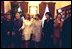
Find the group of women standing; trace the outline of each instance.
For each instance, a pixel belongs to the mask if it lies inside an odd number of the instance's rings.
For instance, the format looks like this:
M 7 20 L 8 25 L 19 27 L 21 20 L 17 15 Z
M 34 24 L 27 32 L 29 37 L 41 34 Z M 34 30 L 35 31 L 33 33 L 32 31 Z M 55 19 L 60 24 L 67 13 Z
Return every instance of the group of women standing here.
M 35 18 L 31 18 L 29 14 L 27 14 L 24 16 L 25 19 L 23 20 L 20 18 L 20 14 L 18 12 L 15 14 L 15 19 L 11 21 L 11 23 L 9 23 L 10 22 L 9 20 L 12 20 L 10 19 L 11 17 L 8 17 L 10 14 L 7 14 L 7 16 L 8 18 L 6 18 L 6 20 L 2 21 L 2 23 L 1 24 L 3 25 L 1 27 L 2 27 L 2 30 L 1 30 L 2 32 L 1 33 L 2 33 L 2 36 L 1 36 L 3 41 L 2 41 L 2 44 L 5 44 L 1 46 L 4 46 L 7 43 L 7 46 L 6 46 L 7 48 L 11 46 L 9 44 L 12 44 L 11 47 L 14 47 L 14 48 L 21 48 L 21 46 L 23 46 L 24 48 L 28 48 L 30 44 L 30 38 L 32 41 L 34 41 L 34 46 L 35 46 L 35 48 L 40 48 L 40 47 L 43 47 L 43 48 L 52 48 L 53 47 L 53 29 L 54 29 L 53 23 L 54 24 L 53 19 L 50 19 L 51 18 L 51 14 L 49 12 L 46 12 L 45 16 L 46 16 L 46 19 L 44 23 L 44 27 L 42 28 L 42 22 L 39 17 L 40 17 L 40 14 L 37 14 L 35 15 Z M 3 30 L 6 30 L 7 28 L 8 30 L 6 32 L 3 32 Z M 7 43 L 10 40 L 11 43 Z M 8 36 L 12 38 L 8 38 Z M 57 41 L 56 39 L 54 39 L 54 42 L 55 40 Z M 6 21 L 8 22 L 6 23 Z M 56 37 L 55 35 L 54 37 Z M 9 40 L 7 41 L 7 39 Z M 58 32 L 56 33 L 57 34 Z M 58 20 L 57 20 L 58 21 Z M 9 28 L 9 29 L 8 28 Z M 58 39 L 58 38 L 57 38 Z M 7 41 L 7 42 L 6 42 Z M 22 45 L 23 44 L 23 45 Z

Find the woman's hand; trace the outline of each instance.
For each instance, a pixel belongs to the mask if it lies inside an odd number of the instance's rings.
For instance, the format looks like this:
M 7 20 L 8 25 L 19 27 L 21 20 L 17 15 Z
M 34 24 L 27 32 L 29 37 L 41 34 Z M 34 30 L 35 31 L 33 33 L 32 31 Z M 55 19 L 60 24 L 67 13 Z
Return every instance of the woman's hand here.
M 11 33 L 8 31 L 7 34 L 8 35 Z
M 12 36 L 16 35 L 15 34 L 15 32 L 12 32 Z
M 19 31 L 22 30 L 20 27 Z

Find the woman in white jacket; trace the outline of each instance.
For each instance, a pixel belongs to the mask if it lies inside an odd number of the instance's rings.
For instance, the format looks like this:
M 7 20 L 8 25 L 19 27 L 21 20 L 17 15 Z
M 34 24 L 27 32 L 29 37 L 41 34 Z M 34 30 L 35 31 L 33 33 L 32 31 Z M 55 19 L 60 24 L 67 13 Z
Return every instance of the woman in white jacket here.
M 33 33 L 32 31 L 33 37 L 33 39 L 31 40 L 35 41 L 35 47 L 38 48 L 39 48 L 40 44 L 39 46 L 41 40 L 42 28 L 42 21 L 39 19 L 40 15 L 38 14 L 36 14 L 36 18 L 37 19 L 33 20 L 32 24 L 33 30 L 32 29 Z
M 28 43 L 30 39 L 30 37 L 32 33 L 32 21 L 29 14 L 26 14 L 25 19 L 23 22 L 23 24 L 21 28 L 20 27 L 20 31 L 22 29 L 23 30 L 22 35 L 22 39 L 25 40 L 25 48 L 28 48 Z

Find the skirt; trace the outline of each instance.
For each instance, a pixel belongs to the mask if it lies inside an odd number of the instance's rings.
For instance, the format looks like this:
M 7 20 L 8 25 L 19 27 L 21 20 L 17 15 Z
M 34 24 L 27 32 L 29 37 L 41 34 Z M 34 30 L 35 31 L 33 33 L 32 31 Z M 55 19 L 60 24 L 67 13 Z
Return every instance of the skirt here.
M 34 33 L 36 34 L 32 34 L 32 40 L 36 42 L 40 42 L 41 38 L 41 33 Z
M 30 40 L 32 32 L 31 34 L 31 30 L 29 33 L 29 29 L 28 31 L 23 31 L 22 35 L 22 39 L 25 40 Z

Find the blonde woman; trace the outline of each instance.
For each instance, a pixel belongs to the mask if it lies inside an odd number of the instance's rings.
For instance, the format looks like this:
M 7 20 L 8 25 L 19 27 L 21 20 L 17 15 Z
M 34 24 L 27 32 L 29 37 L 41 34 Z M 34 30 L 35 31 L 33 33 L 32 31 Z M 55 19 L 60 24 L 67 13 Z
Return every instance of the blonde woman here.
M 40 15 L 38 14 L 36 14 L 36 18 L 34 19 L 32 23 L 33 30 L 32 34 L 33 32 L 33 39 L 31 40 L 35 41 L 35 47 L 38 48 L 40 46 L 39 43 L 41 39 L 42 26 L 42 23 L 40 19 L 39 20 Z
M 29 14 L 26 14 L 25 19 L 23 22 L 23 26 L 19 29 L 21 30 L 22 29 L 23 30 L 22 34 L 22 38 L 25 42 L 24 45 L 25 43 L 25 48 L 28 48 L 28 42 L 29 42 L 32 31 L 32 27 L 30 26 L 32 26 L 32 22 Z

